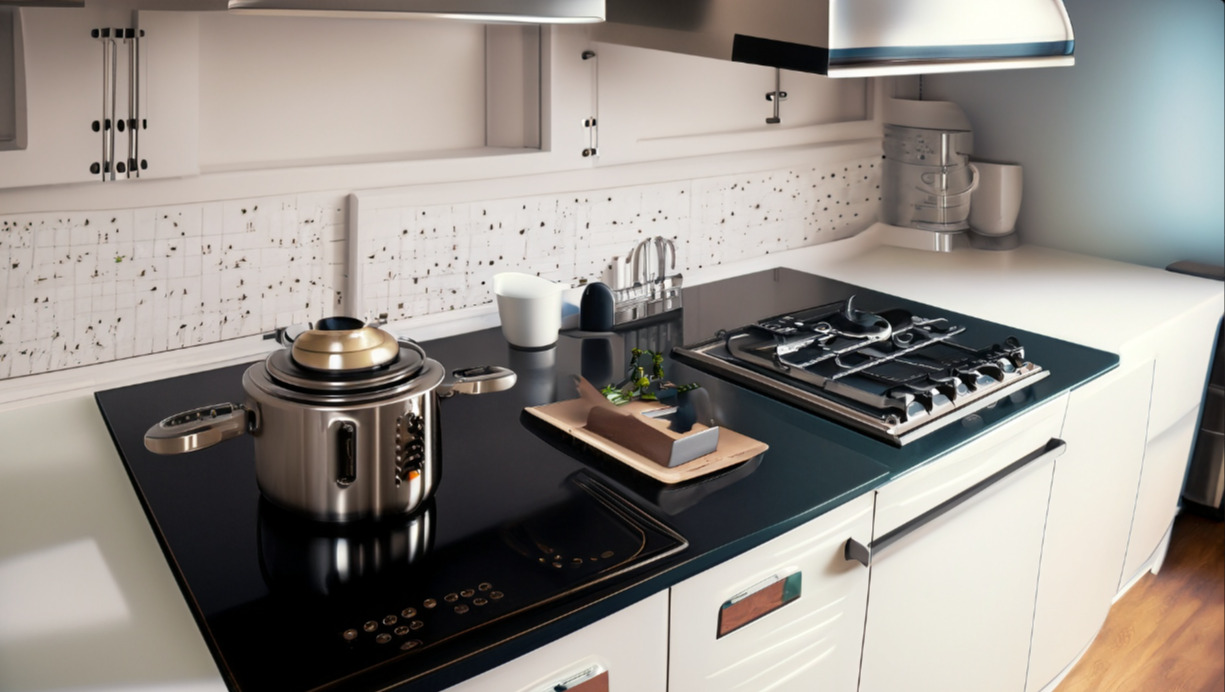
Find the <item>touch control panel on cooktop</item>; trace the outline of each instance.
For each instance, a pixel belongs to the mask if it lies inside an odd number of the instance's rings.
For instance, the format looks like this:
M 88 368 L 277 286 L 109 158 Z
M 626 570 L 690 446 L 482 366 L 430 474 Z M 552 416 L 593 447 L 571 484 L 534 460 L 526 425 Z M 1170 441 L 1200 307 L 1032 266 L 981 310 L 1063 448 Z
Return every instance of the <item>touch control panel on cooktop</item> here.
M 573 462 L 535 465 L 532 456 L 507 457 L 503 477 L 490 477 L 489 466 L 473 461 L 488 456 L 469 431 L 444 424 L 446 455 L 441 492 L 410 515 L 376 522 L 345 524 L 315 522 L 278 508 L 261 497 L 254 476 L 254 449 L 247 439 L 172 458 L 152 454 L 142 446 L 143 431 L 168 411 L 185 410 L 211 400 L 235 400 L 244 365 L 98 393 L 97 400 L 169 561 L 229 686 L 243 692 L 380 689 L 418 678 L 472 652 L 521 635 L 516 617 L 540 608 L 565 608 L 573 596 L 687 548 L 684 538 Z M 474 416 L 484 397 L 446 402 L 444 414 Z M 510 429 L 501 438 L 539 446 L 536 457 L 549 448 L 526 430 Z

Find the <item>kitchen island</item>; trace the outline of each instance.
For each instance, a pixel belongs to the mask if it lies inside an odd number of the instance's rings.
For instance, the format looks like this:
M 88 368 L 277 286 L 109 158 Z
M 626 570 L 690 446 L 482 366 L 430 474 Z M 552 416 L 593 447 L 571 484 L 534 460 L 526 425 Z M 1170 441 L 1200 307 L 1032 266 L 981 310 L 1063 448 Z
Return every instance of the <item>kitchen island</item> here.
M 721 411 L 721 423 L 771 444 L 763 460 L 750 462 L 722 487 L 672 489 L 646 483 L 627 470 L 508 415 L 529 405 L 567 397 L 568 377 L 584 370 L 582 341 L 563 337 L 552 364 L 542 367 L 507 348 L 495 329 L 428 341 L 425 347 L 451 367 L 495 360 L 522 371 L 520 383 L 513 391 L 488 399 L 445 401 L 447 447 L 461 446 L 444 474 L 440 504 L 465 491 L 501 503 L 525 466 L 548 478 L 561 479 L 579 470 L 594 475 L 678 531 L 689 543 L 688 549 L 610 582 L 475 633 L 462 663 L 421 678 L 420 690 L 457 682 L 545 645 L 789 532 L 955 448 L 969 444 L 979 434 L 946 428 L 899 450 L 677 365 L 671 376 L 699 380 L 715 399 L 737 402 Z M 6 530 L 2 598 L 16 616 L 0 650 L 5 688 L 43 687 L 56 678 L 64 685 L 97 682 L 96 687 L 219 688 L 223 685 L 142 515 L 88 394 L 4 414 L 6 471 L 19 479 L 4 486 Z M 1076 331 L 1065 319 L 1052 323 L 1036 309 L 1007 311 L 1016 283 L 1046 287 L 1070 281 L 1087 267 L 1098 273 L 1097 292 L 1071 293 L 1069 312 L 1090 302 L 1105 320 L 1129 309 L 1101 278 L 1109 276 L 1128 286 L 1138 277 L 1149 279 L 1144 299 L 1163 305 L 1181 305 L 1192 323 L 1221 305 L 1219 285 L 1118 264 L 1025 248 L 1011 253 L 929 253 L 878 246 L 871 235 L 712 271 L 690 283 L 717 286 L 707 281 L 775 266 L 796 266 L 1033 332 L 1021 340 L 1040 343 L 1050 335 L 1123 355 L 1125 363 L 1154 360 L 1160 352 L 1143 328 L 1121 340 L 1109 330 Z M 97 659 L 98 678 L 74 682 L 55 664 L 50 640 L 68 635 L 97 637 L 83 649 L 108 653 Z M 1114 357 L 1075 347 L 1088 357 L 1087 366 L 1050 367 L 1055 374 L 1034 387 L 1042 400 L 1058 398 L 1114 366 Z M 686 295 L 685 339 L 693 328 L 709 336 L 711 317 L 726 314 L 727 303 L 703 308 L 702 290 Z M 957 265 L 935 269 L 943 278 L 906 287 L 889 283 L 901 262 L 913 269 L 925 262 Z M 69 622 L 74 596 L 93 591 L 92 630 Z M 503 424 L 483 443 L 458 422 L 502 418 Z M 956 286 L 982 266 L 998 281 L 998 291 Z M 18 433 L 47 427 L 49 420 L 68 422 L 67 432 L 31 439 Z M 142 664 L 149 650 L 173 652 L 164 668 Z M 1036 399 L 999 415 L 999 425 L 1041 403 Z M 1195 354 L 1202 357 L 1200 388 L 1211 338 Z M 91 555 L 54 561 L 58 550 Z M 42 639 L 26 623 L 51 627 Z M 56 582 L 49 577 L 66 573 L 78 581 Z M 618 359 L 627 344 L 620 342 L 612 350 Z M 1213 323 L 1191 340 L 1211 334 Z M 1054 280 L 1045 269 L 1062 267 Z M 60 611 L 63 619 L 37 615 Z M 56 517 L 55 522 L 29 520 L 35 517 Z M 149 639 L 122 637 L 132 631 Z M 470 463 L 464 445 L 474 448 Z

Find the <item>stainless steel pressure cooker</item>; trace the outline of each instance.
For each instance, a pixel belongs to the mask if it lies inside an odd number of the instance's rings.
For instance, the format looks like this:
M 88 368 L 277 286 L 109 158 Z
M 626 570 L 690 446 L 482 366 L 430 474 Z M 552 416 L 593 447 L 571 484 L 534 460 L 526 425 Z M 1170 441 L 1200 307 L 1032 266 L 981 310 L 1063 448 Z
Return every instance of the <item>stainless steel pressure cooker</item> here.
M 146 448 L 157 454 L 177 454 L 202 449 L 245 433 L 254 436 L 257 481 L 263 496 L 276 505 L 320 521 L 343 522 L 400 516 L 414 511 L 433 495 L 439 481 L 440 441 L 438 399 L 457 393 L 474 394 L 505 390 L 515 384 L 515 372 L 502 367 L 484 366 L 447 372 L 417 344 L 349 317 L 325 318 L 244 372 L 242 383 L 247 399 L 242 403 L 220 403 L 173 415 L 150 427 L 144 438 Z

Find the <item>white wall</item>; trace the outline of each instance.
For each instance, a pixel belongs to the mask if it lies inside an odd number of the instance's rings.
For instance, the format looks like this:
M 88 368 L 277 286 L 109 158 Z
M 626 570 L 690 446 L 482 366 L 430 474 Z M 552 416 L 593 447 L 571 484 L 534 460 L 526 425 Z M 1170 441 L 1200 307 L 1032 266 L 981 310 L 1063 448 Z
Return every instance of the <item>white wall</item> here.
M 410 152 L 473 148 L 485 146 L 484 26 L 468 23 L 246 16 L 218 12 L 200 14 L 200 167 L 209 171 L 360 159 L 389 160 Z
M 1216 0 L 1065 0 L 1075 31 L 1075 67 L 924 77 L 923 98 L 953 100 L 964 107 L 974 126 L 976 157 L 1023 163 L 1025 194 L 1018 227 L 1025 242 L 1158 267 L 1183 258 L 1225 265 L 1225 4 Z

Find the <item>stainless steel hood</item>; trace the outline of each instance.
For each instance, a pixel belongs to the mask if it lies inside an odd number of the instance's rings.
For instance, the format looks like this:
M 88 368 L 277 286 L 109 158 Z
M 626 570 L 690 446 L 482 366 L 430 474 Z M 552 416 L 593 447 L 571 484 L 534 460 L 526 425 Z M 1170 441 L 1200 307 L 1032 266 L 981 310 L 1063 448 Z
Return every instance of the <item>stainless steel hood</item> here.
M 264 14 L 288 14 L 329 17 L 434 18 L 503 23 L 589 23 L 603 21 L 605 16 L 605 0 L 229 0 L 228 8 L 233 11 Z
M 596 40 L 822 74 L 832 77 L 856 77 L 1039 67 L 1073 64 L 1073 30 L 1062 0 L 777 0 L 608 0 L 607 21 L 593 29 Z

